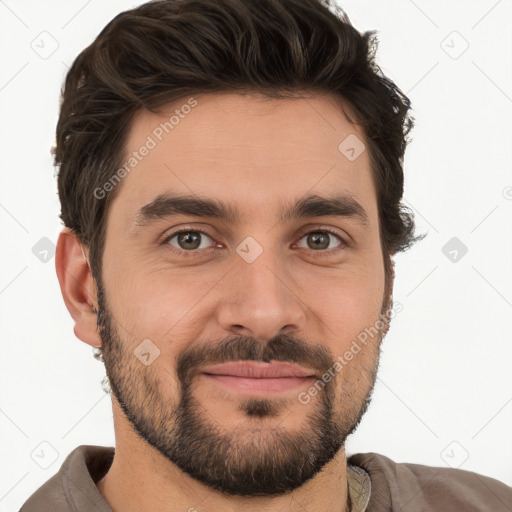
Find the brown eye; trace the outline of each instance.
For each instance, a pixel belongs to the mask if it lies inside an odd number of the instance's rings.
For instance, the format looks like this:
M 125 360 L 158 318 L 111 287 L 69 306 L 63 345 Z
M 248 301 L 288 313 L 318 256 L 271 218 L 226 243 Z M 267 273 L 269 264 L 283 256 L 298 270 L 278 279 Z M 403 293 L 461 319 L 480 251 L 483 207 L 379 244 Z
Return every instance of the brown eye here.
M 311 249 L 316 251 L 323 250 L 331 249 L 339 246 L 343 244 L 343 240 L 336 234 L 330 231 L 322 230 L 312 231 L 304 235 L 301 239 L 306 239 L 307 246 L 305 248 Z M 339 243 L 334 246 L 329 247 L 331 243 L 333 238 L 337 239 Z
M 209 246 L 201 246 L 203 241 L 204 237 L 211 239 L 207 234 L 201 231 L 195 230 L 184 230 L 182 231 L 176 232 L 171 235 L 167 238 L 165 242 L 169 244 L 173 247 L 185 251 L 193 251 L 199 249 L 204 249 Z M 176 238 L 176 244 L 171 242 Z

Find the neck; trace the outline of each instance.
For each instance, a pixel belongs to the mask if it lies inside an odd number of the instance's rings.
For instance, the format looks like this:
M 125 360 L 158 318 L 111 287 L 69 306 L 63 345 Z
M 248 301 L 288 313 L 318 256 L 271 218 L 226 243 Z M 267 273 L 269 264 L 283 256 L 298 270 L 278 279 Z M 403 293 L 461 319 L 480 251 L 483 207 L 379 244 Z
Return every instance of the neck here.
M 347 467 L 345 451 L 342 447 L 336 456 L 317 475 L 295 490 L 284 495 L 269 497 L 247 497 L 226 495 L 210 488 L 186 474 L 137 436 L 125 424 L 123 428 L 118 424 L 116 430 L 116 447 L 114 459 L 108 473 L 96 485 L 113 511 L 134 512 L 142 510 L 150 510 L 154 512 L 200 512 L 220 510 L 228 512 L 242 510 L 249 512 L 303 512 L 348 511 L 347 500 Z

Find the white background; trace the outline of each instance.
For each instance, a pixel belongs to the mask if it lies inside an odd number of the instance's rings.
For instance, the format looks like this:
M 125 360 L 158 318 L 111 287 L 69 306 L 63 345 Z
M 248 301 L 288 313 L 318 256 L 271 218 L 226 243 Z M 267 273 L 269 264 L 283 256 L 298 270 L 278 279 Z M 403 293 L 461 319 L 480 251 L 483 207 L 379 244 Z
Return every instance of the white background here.
M 405 202 L 416 212 L 417 232 L 428 232 L 427 238 L 396 258 L 397 273 L 394 296 L 405 308 L 394 319 L 384 343 L 380 371 L 372 403 L 357 432 L 348 440 L 347 453 L 375 451 L 398 461 L 472 470 L 512 485 L 512 345 L 511 341 L 512 281 L 512 1 L 352 0 L 341 3 L 358 30 L 378 29 L 380 42 L 377 62 L 412 100 L 416 124 L 406 158 Z M 55 243 L 61 226 L 50 148 L 54 143 L 61 84 L 72 61 L 95 37 L 113 16 L 140 3 L 120 0 L 26 1 L 0 0 L 0 134 L 1 160 L 0 215 L 2 239 L 0 284 L 1 346 L 0 369 L 0 512 L 17 510 L 30 494 L 57 471 L 68 453 L 81 444 L 115 445 L 110 400 L 102 389 L 103 365 L 92 358 L 92 349 L 73 336 L 73 325 L 61 297 L 52 257 L 44 264 L 31 250 L 45 236 Z M 454 263 L 444 254 L 442 248 L 456 236 L 469 250 Z M 58 44 L 54 53 L 43 59 L 35 50 L 48 52 Z

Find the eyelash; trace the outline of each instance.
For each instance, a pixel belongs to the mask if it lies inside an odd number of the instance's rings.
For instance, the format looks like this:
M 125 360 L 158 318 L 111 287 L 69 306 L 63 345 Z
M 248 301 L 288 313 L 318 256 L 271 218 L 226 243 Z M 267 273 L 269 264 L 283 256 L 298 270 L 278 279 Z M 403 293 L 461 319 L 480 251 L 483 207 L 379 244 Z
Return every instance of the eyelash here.
M 211 239 L 216 243 L 218 243 L 210 234 L 200 229 L 186 229 L 186 228 L 174 232 L 164 238 L 160 244 L 163 245 L 172 253 L 179 256 L 192 257 L 202 256 L 216 249 L 215 245 L 206 249 L 196 249 L 188 251 L 182 249 L 178 249 L 168 243 L 173 238 L 182 233 L 199 233 L 206 236 Z M 299 240 L 312 233 L 327 233 L 339 239 L 341 244 L 335 248 L 326 250 L 321 250 L 317 251 L 310 249 L 313 253 L 313 257 L 332 254 L 332 251 L 338 251 L 349 246 L 349 244 L 336 232 L 330 229 L 322 228 L 311 230 L 302 234 Z

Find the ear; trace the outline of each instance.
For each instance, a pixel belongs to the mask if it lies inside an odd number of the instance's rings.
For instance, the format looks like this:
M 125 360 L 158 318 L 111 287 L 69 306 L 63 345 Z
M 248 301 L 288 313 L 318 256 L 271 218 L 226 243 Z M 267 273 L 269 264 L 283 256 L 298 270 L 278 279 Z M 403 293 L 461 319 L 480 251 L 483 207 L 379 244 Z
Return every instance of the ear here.
M 70 229 L 66 228 L 60 233 L 57 244 L 55 258 L 56 270 L 64 302 L 74 321 L 74 333 L 82 341 L 94 347 L 101 347 L 101 338 L 98 333 L 96 312 L 97 308 L 97 291 L 96 284 L 86 257 L 87 252 L 82 252 L 82 247 L 76 235 Z

